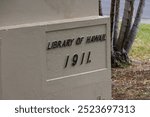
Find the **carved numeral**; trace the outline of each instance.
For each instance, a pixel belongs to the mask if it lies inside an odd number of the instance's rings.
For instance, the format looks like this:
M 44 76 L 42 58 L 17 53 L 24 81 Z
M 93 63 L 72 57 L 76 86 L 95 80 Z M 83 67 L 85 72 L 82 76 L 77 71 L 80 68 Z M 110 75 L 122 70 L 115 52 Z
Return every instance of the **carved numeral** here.
M 65 65 L 64 68 L 67 68 L 68 64 L 69 64 L 73 67 L 77 65 L 79 63 L 81 65 L 83 65 L 83 63 L 89 64 L 90 62 L 91 64 L 91 52 L 90 51 L 87 53 L 83 52 L 81 55 L 79 54 L 80 55 L 76 54 L 72 55 L 74 56 L 70 56 L 68 55 L 65 61 Z M 79 59 L 80 58 L 82 59 Z M 86 62 L 84 62 L 84 61 L 85 61 Z

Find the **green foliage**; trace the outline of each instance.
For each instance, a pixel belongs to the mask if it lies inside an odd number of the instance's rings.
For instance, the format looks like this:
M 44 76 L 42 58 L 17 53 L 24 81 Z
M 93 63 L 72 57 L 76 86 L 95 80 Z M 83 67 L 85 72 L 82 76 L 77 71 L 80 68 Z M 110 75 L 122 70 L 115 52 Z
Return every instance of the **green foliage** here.
M 144 60 L 150 60 L 150 24 L 140 24 L 139 31 L 137 35 L 136 39 L 133 45 L 132 49 L 130 53 L 130 55 L 133 59 Z

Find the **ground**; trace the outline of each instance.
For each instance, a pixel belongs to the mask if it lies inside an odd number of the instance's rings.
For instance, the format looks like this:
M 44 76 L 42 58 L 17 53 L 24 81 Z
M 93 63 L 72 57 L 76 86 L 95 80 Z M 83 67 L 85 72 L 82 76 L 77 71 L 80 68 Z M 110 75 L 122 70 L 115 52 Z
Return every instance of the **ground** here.
M 112 69 L 112 90 L 112 95 L 113 99 L 120 99 L 118 100 L 127 99 L 136 99 L 134 100 L 143 99 L 150 99 L 150 61 L 144 62 L 146 61 L 133 60 L 132 65 L 128 67 L 124 68 L 122 68 Z
M 131 60 L 132 60 L 132 65 L 128 67 L 124 68 L 120 68 L 112 69 L 112 95 L 113 99 L 150 99 L 150 24 L 140 24 L 138 34 L 134 43 L 131 51 L 129 55 Z

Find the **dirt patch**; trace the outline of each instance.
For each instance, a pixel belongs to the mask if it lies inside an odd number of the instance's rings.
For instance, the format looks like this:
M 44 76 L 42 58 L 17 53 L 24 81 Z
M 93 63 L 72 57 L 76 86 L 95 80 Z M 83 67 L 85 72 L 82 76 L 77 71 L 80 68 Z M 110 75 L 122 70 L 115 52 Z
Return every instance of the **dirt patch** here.
M 122 68 L 112 69 L 112 95 L 113 99 L 125 100 L 126 99 L 136 99 L 134 100 L 143 99 L 150 99 L 150 62 L 146 62 L 136 61 L 134 60 L 132 64 L 133 65 L 126 68 Z

